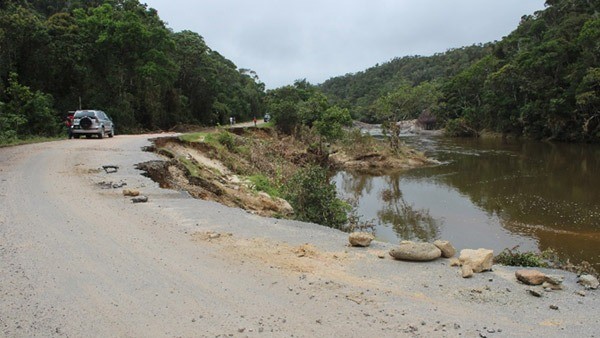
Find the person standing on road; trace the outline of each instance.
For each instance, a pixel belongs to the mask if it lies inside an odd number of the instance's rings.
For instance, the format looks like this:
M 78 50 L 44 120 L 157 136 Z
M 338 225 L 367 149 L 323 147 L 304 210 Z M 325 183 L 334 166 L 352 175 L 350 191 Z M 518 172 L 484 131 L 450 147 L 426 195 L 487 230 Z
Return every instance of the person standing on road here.
M 257 120 L 255 116 L 253 117 L 253 121 L 255 128 L 257 125 Z
M 68 114 L 65 121 L 66 128 L 67 126 L 68 139 L 72 139 L 73 136 L 72 131 L 73 120 L 74 116 L 72 114 Z
M 231 117 L 229 118 L 230 122 L 230 125 L 233 126 L 233 122 L 234 124 L 233 120 L 234 122 L 233 117 Z

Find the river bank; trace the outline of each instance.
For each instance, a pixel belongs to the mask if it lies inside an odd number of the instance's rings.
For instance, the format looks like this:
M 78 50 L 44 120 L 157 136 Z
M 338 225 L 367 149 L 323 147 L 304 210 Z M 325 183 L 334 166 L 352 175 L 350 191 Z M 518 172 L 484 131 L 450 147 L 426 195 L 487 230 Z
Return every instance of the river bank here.
M 293 210 L 287 202 L 278 197 L 275 185 L 282 184 L 300 168 L 309 164 L 318 164 L 332 168 L 372 174 L 401 170 L 435 164 L 422 154 L 407 147 L 402 148 L 400 154 L 390 154 L 380 142 L 359 133 L 350 136 L 346 148 L 343 144 L 334 146 L 328 145 L 322 149 L 311 145 L 319 144 L 318 140 L 279 134 L 270 128 L 239 127 L 226 130 L 207 130 L 203 132 L 175 137 L 161 138 L 154 140 L 153 146 L 147 149 L 164 157 L 166 161 L 140 164 L 139 168 L 143 170 L 163 187 L 184 190 L 197 198 L 214 201 L 233 207 L 238 207 L 263 216 L 291 217 Z

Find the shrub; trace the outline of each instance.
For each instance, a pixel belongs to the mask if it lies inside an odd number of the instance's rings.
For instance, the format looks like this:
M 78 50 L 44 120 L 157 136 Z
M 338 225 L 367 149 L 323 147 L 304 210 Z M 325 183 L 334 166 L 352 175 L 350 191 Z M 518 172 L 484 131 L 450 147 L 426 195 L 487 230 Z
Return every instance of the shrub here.
M 217 137 L 217 141 L 231 151 L 234 151 L 235 149 L 236 144 L 235 139 L 233 134 L 226 131 L 222 131 L 218 133 Z
M 517 245 L 511 249 L 507 248 L 494 258 L 495 263 L 510 266 L 535 267 L 546 267 L 549 265 L 544 261 L 543 253 L 525 252 L 521 252 L 517 251 L 518 247 Z
M 296 219 L 320 224 L 338 229 L 342 229 L 348 221 L 347 214 L 350 210 L 350 205 L 338 198 L 337 195 L 335 185 L 329 182 L 326 172 L 323 168 L 316 166 L 311 166 L 299 169 L 290 179 L 285 186 L 284 198 L 291 204 L 295 211 Z

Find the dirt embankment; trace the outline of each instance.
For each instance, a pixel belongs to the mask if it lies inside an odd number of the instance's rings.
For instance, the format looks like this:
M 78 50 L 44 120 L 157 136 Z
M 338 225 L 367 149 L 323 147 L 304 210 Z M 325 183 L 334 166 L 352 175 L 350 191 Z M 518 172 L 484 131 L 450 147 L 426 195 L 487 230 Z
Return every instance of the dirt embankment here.
M 146 172 L 148 176 L 159 183 L 161 187 L 186 191 L 196 198 L 215 201 L 225 205 L 244 209 L 263 216 L 290 217 L 294 212 L 289 204 L 264 186 L 281 186 L 300 167 L 310 164 L 321 164 L 334 169 L 349 170 L 378 174 L 392 170 L 404 170 L 409 168 L 432 164 L 425 156 L 406 147 L 398 154 L 391 154 L 379 141 L 359 135 L 345 145 L 321 145 L 314 139 L 282 135 L 270 129 L 254 128 L 236 128 L 229 131 L 220 131 L 214 130 L 185 137 L 160 138 L 153 141 L 153 146 L 146 149 L 161 155 L 165 160 L 142 163 L 138 167 Z

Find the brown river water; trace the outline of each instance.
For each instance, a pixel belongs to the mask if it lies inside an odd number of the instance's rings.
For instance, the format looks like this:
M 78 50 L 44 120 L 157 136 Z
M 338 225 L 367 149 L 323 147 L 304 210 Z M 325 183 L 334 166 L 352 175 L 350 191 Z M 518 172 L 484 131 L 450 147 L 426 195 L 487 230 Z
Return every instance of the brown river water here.
M 518 246 L 518 251 L 539 251 L 551 248 L 563 259 L 568 259 L 573 263 L 590 262 L 600 272 L 600 145 L 564 144 L 515 140 L 485 139 L 451 139 L 440 137 L 409 136 L 404 139 L 406 143 L 442 163 L 436 166 L 416 169 L 385 176 L 376 176 L 339 172 L 333 179 L 341 197 L 356 199 L 361 220 L 371 220 L 376 224 L 375 233 L 378 240 L 396 243 L 401 240 L 432 241 L 436 239 L 450 240 L 458 250 L 466 248 L 493 248 L 495 255 L 507 248 Z

